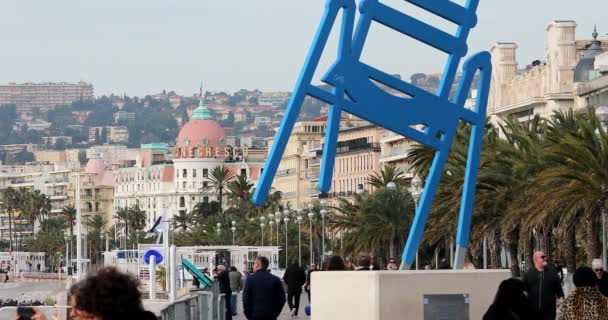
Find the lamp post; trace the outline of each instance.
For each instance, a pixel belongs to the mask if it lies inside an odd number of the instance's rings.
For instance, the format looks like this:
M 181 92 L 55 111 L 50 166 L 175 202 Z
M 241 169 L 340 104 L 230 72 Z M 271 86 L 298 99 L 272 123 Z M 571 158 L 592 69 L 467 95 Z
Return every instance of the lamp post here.
M 262 216 L 260 218 L 261 224 L 260 222 L 261 232 L 261 237 L 262 235 L 261 241 L 261 245 L 264 246 L 264 226 L 265 218 L 266 217 Z
M 283 220 L 285 225 L 285 265 L 287 269 L 288 263 L 288 223 L 290 220 L 289 216 L 287 214 Z
M 218 236 L 218 241 L 221 234 L 221 225 L 222 227 L 221 223 L 217 223 L 216 225 L 217 229 L 216 229 Z
M 300 267 L 302 266 L 301 257 L 302 259 L 301 246 L 301 224 L 303 220 L 302 215 L 302 209 L 298 209 L 297 212 L 297 218 L 296 218 L 298 226 L 298 247 L 299 251 L 298 256 L 298 263 Z
M 601 127 L 604 132 L 608 132 L 608 106 L 600 106 L 595 109 L 595 114 L 599 121 L 600 121 Z M 601 210 L 602 234 L 602 260 L 604 265 L 607 265 L 606 244 L 606 216 L 603 204 Z
M 314 211 L 313 213 L 314 206 L 311 202 L 308 205 L 309 212 L 308 214 L 310 230 L 309 231 L 309 236 L 310 244 L 309 242 L 310 260 L 309 262 L 311 266 L 314 262 L 313 257 L 313 243 L 312 236 L 313 238 L 312 229 L 312 221 L 314 217 Z
M 281 211 L 276 211 L 274 217 L 275 215 L 276 229 L 276 233 L 277 243 L 276 241 L 277 247 L 279 244 L 279 228 L 281 221 Z
M 273 237 L 274 219 L 274 215 L 275 214 L 272 213 L 268 214 L 268 221 L 269 219 L 268 225 L 269 223 L 271 237 L 270 242 L 271 246 L 273 243 Z M 277 237 L 278 239 L 278 234 Z
M 236 221 L 232 220 L 231 222 L 232 226 L 231 228 L 232 234 L 232 244 L 234 247 L 235 243 L 235 239 L 236 225 Z
M 69 237 L 66 235 L 64 235 L 64 239 L 66 243 L 66 248 L 65 263 L 66 273 L 67 275 L 68 266 L 69 248 Z
M 327 214 L 327 210 L 323 208 L 323 209 L 320 210 L 320 214 L 322 219 L 322 257 L 321 261 L 324 261 L 325 255 L 325 217 Z
M 104 247 L 103 242 L 105 237 L 104 233 L 100 231 L 100 254 L 99 256 L 101 261 L 102 254 L 103 256 Z
M 422 180 L 417 176 L 416 176 L 412 179 L 411 183 L 414 188 L 414 190 L 412 193 L 415 203 L 415 210 L 417 213 L 418 205 L 419 201 L 422 193 L 419 188 L 422 186 Z M 415 266 L 416 270 L 420 270 L 419 269 L 418 249 L 416 252 L 416 259 Z

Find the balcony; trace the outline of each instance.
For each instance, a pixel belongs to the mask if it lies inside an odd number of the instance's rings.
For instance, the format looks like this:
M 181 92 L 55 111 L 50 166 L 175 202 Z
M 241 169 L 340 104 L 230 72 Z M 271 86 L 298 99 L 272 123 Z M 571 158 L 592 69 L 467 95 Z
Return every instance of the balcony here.
M 50 200 L 67 200 L 68 198 L 69 197 L 65 194 L 54 194 L 56 195 L 51 195 L 49 196 Z
M 336 153 L 338 154 L 342 154 L 350 152 L 359 151 L 372 150 L 370 151 L 378 152 L 381 150 L 380 145 L 379 143 L 367 143 L 363 144 L 348 144 L 343 146 L 339 146 L 337 149 Z
M 309 181 L 313 182 L 314 181 L 318 181 L 320 176 L 320 173 L 307 173 L 306 179 Z
M 311 188 L 313 189 L 307 189 L 307 195 L 313 197 L 315 197 L 319 195 L 320 191 L 316 188 Z
M 388 132 L 383 135 L 382 136 L 380 140 L 381 143 L 389 143 L 405 139 L 408 139 L 406 138 L 393 132 Z
M 277 177 L 284 176 L 292 175 L 296 173 L 296 169 L 287 169 L 283 170 L 278 170 L 276 175 Z
M 319 158 L 308 159 L 308 167 L 310 168 L 315 167 L 319 167 L 321 163 L 321 159 Z

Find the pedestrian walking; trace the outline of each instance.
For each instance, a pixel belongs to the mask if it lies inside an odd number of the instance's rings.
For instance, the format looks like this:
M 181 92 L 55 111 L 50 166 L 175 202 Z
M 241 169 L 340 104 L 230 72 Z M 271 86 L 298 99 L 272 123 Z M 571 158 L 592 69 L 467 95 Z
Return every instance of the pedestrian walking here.
M 216 269 L 217 276 L 216 277 L 219 283 L 220 289 L 220 294 L 225 294 L 225 320 L 232 320 L 232 313 L 231 300 L 232 293 L 230 283 L 229 273 L 224 265 L 218 265 Z
M 482 318 L 484 320 L 530 320 L 537 319 L 537 315 L 525 294 L 524 287 L 524 283 L 518 279 L 513 278 L 502 281 L 498 288 L 494 301 Z
M 243 281 L 242 276 L 240 272 L 238 272 L 237 268 L 231 265 L 229 275 L 230 284 L 230 288 L 232 292 L 231 301 L 232 315 L 235 316 L 237 315 L 237 306 L 238 294 L 243 288 Z
M 306 282 L 305 287 L 304 287 L 307 294 L 309 303 L 311 303 L 311 273 L 317 271 L 317 267 L 316 264 L 312 263 L 310 268 L 307 274 Z
M 608 320 L 608 301 L 600 292 L 597 287 L 597 276 L 591 268 L 587 267 L 581 267 L 576 270 L 573 276 L 573 280 L 575 287 L 574 291 L 568 296 L 560 306 L 559 320 L 576 320 L 580 319 L 589 320 Z
M 292 317 L 298 316 L 299 307 L 300 301 L 300 297 L 302 290 L 303 285 L 306 283 L 306 275 L 304 269 L 299 266 L 296 261 L 292 261 L 292 263 L 286 270 L 284 274 L 283 279 L 287 286 L 287 301 Z
M 533 257 L 533 265 L 526 273 L 523 279 L 526 292 L 529 300 L 539 315 L 538 319 L 547 320 L 554 320 L 556 316 L 556 302 L 558 298 L 564 298 L 564 293 L 559 278 L 553 267 L 547 266 L 546 257 L 542 251 L 536 251 Z
M 286 301 L 284 289 L 280 279 L 267 271 L 269 260 L 265 257 L 259 256 L 255 259 L 253 269 L 254 273 L 247 278 L 244 285 L 243 294 L 243 300 L 244 314 L 248 320 L 276 320 L 280 314 Z

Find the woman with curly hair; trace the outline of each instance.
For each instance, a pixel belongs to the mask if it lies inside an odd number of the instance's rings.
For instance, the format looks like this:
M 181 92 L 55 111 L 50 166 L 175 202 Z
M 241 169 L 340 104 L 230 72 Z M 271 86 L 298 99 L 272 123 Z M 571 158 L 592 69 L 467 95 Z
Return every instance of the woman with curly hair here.
M 140 283 L 136 278 L 128 274 L 120 272 L 115 268 L 110 267 L 100 269 L 96 275 L 91 276 L 76 284 L 70 290 L 70 304 L 71 308 L 70 315 L 71 319 L 76 320 L 130 320 L 134 319 L 143 320 L 156 320 L 157 318 L 153 313 L 144 310 L 142 303 L 139 287 Z M 47 320 L 43 313 L 38 309 L 34 307 L 35 315 L 31 318 L 34 320 Z

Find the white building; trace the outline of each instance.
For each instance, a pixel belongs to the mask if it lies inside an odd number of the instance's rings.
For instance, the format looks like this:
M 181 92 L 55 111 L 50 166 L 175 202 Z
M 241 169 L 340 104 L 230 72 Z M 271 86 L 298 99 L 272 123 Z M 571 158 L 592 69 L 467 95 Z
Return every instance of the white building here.
M 192 211 L 197 203 L 217 200 L 216 192 L 210 189 L 209 175 L 216 166 L 225 165 L 233 175 L 245 174 L 255 185 L 262 170 L 266 157 L 266 150 L 232 146 L 227 144 L 225 131 L 212 117 L 210 112 L 201 102 L 193 113 L 190 121 L 183 126 L 177 138 L 176 147 L 171 153 L 165 144 L 153 144 L 143 145 L 138 158 L 134 165 L 115 170 L 115 181 L 114 204 L 115 210 L 120 207 L 137 205 L 148 213 L 149 224 L 156 220 L 161 208 L 168 207 L 170 216 L 180 211 Z

